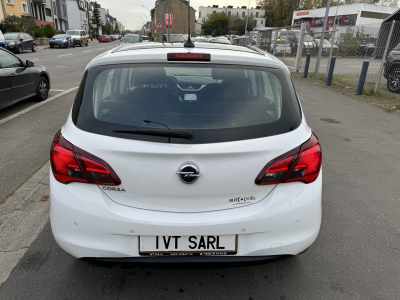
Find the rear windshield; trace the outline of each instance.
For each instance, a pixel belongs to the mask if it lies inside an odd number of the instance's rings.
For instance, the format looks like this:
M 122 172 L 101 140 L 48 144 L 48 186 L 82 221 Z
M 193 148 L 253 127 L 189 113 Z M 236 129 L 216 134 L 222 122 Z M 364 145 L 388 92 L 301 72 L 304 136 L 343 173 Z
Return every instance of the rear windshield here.
M 67 37 L 67 35 L 65 34 L 61 34 L 53 36 L 53 39 L 63 39 Z
M 139 37 L 135 36 L 126 36 L 123 38 L 123 42 L 126 43 L 139 43 L 140 41 Z
M 156 129 L 189 130 L 193 132 L 193 139 L 189 140 L 173 138 L 169 142 L 191 144 L 224 142 L 258 138 L 285 133 L 298 127 L 301 122 L 301 112 L 288 74 L 281 70 L 271 68 L 259 67 L 210 64 L 170 64 L 132 64 L 99 66 L 89 69 L 87 75 L 82 96 L 77 97 L 74 106 L 73 118 L 76 125 L 83 130 L 99 134 L 131 139 L 161 142 L 168 142 L 168 138 L 134 134 L 118 133 L 113 131 L 129 129 Z
M 15 40 L 19 38 L 19 34 L 4 34 L 4 38 L 7 40 Z

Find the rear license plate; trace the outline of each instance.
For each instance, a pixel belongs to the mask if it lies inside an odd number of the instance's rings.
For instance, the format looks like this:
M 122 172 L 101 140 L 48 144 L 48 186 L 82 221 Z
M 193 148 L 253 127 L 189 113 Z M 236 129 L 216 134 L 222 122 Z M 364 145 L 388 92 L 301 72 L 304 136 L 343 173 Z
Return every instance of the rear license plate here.
M 237 253 L 237 235 L 225 235 L 223 236 L 140 236 L 139 241 L 139 254 L 142 255 L 152 256 L 175 255 L 177 256 L 182 255 L 233 255 Z
M 54 45 L 54 47 L 56 47 L 57 48 L 61 46 L 57 45 Z

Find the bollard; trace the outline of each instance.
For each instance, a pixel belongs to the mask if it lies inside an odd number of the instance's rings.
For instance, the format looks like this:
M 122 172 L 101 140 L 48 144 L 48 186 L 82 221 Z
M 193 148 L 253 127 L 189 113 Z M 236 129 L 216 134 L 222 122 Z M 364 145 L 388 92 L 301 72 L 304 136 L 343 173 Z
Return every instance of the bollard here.
M 311 54 L 309 53 L 308 52 L 305 65 L 303 78 L 307 78 L 308 74 L 308 71 L 310 62 Z
M 335 67 L 336 57 L 332 57 L 331 59 L 330 66 L 328 74 L 327 82 L 326 84 L 327 86 L 331 86 L 332 79 L 333 75 L 334 67 Z
M 369 62 L 364 60 L 362 68 L 358 85 L 356 93 L 356 95 L 361 95 L 363 90 L 366 77 L 369 65 Z

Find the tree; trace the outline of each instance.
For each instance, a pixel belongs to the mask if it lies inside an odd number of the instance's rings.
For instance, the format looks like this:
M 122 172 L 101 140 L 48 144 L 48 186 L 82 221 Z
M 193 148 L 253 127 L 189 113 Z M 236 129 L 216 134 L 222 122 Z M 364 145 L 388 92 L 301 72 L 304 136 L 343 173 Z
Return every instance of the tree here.
M 217 36 L 220 35 L 225 35 L 229 30 L 232 21 L 231 20 L 225 12 L 219 12 L 221 13 L 216 13 L 211 15 L 207 21 L 203 20 L 202 30 L 204 30 L 204 34 L 209 35 Z
M 108 21 L 106 25 L 102 27 L 103 33 L 103 34 L 110 35 L 112 34 L 112 26 L 110 22 L 109 23 Z
M 356 54 L 356 53 L 363 41 L 365 36 L 364 33 L 364 29 L 362 26 L 361 30 L 357 28 L 357 32 L 351 27 L 347 27 L 346 29 L 346 33 L 341 36 L 340 49 L 341 53 L 347 55 L 352 55 Z
M 244 35 L 246 31 L 246 18 L 233 18 L 231 27 L 232 31 L 236 31 L 238 35 Z M 253 31 L 253 30 L 256 26 L 257 21 L 252 18 L 254 17 L 249 17 L 248 20 L 247 27 L 247 31 Z
M 23 18 L 13 15 L 7 15 L 1 23 L 0 22 L 3 33 L 8 32 L 25 32 L 31 35 L 34 35 L 35 30 L 38 28 L 35 23 L 33 19 L 28 17 L 23 17 Z
M 100 10 L 99 12 L 97 1 L 94 4 L 93 16 L 89 24 L 89 31 L 90 29 L 93 36 L 98 37 L 98 28 L 102 27 L 104 24 L 102 20 L 100 14 Z M 92 26 L 95 25 L 94 27 Z

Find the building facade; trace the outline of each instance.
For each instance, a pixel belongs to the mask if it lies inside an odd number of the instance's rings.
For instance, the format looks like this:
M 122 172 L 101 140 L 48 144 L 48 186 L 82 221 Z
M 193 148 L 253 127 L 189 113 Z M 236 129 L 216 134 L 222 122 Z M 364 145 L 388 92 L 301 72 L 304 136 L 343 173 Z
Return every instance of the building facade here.
M 213 14 L 217 13 L 224 12 L 231 18 L 245 18 L 248 16 L 252 18 L 257 21 L 256 27 L 261 27 L 265 26 L 266 19 L 265 15 L 265 11 L 260 6 L 249 8 L 247 6 L 243 6 L 234 8 L 234 7 L 229 5 L 227 6 L 219 7 L 219 5 L 215 5 L 211 6 L 199 6 L 199 12 L 198 23 L 201 24 L 206 20 Z
M 88 1 L 80 0 L 66 0 L 66 6 L 68 17 L 68 24 L 69 28 L 67 29 L 83 30 L 87 32 L 89 31 L 88 9 L 89 9 L 90 4 Z
M 2 6 L 4 17 L 8 15 L 14 15 L 20 17 L 24 17 L 22 16 L 28 17 L 30 16 L 29 11 L 29 3 L 25 0 L 2 0 Z
M 4 17 L 4 11 L 3 7 L 4 5 L 2 1 L 0 0 L 0 22 L 4 19 L 5 15 Z
M 69 27 L 68 22 L 68 15 L 67 11 L 66 0 L 53 0 L 53 7 L 54 27 L 55 27 L 57 31 L 67 31 Z
M 380 6 L 378 5 L 362 3 L 337 6 L 330 7 L 328 18 L 326 21 L 326 27 L 328 28 L 336 26 L 340 29 L 337 30 L 341 33 L 346 31 L 346 27 L 351 26 L 360 25 L 379 24 L 397 10 L 397 7 Z M 292 25 L 300 27 L 301 23 L 307 23 L 308 30 L 315 33 L 322 32 L 322 29 L 325 17 L 326 8 L 320 8 L 311 10 L 295 11 L 293 12 Z
M 173 16 L 173 22 L 171 32 L 173 34 L 188 34 L 189 20 L 189 11 L 188 7 L 190 2 L 183 0 L 171 0 L 171 9 L 170 11 Z M 161 7 L 161 23 L 163 24 L 164 30 L 162 30 L 162 35 L 167 34 L 167 30 L 165 27 L 165 16 L 168 12 L 168 1 L 163 0 Z M 152 9 L 151 14 L 152 20 L 151 22 L 153 29 L 157 23 L 159 19 L 158 2 L 156 2 L 156 6 Z M 195 15 L 196 11 L 190 6 L 190 27 L 191 35 L 194 35 L 195 31 Z M 158 36 L 159 30 L 152 33 Z
M 27 0 L 28 6 L 29 11 L 30 9 L 30 16 L 34 18 L 35 22 L 36 25 L 40 27 L 48 24 L 54 27 L 53 18 L 53 13 L 52 0 Z

